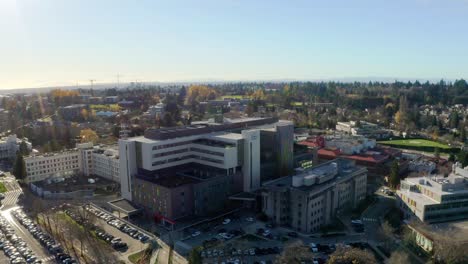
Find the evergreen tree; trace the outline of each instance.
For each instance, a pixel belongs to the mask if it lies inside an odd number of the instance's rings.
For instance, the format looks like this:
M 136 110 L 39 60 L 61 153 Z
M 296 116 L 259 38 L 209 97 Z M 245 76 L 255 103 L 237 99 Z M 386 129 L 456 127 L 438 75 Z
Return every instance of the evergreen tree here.
M 24 160 L 22 155 L 18 152 L 15 160 L 13 168 L 13 172 L 14 176 L 18 179 L 24 179 L 26 176 L 26 170 Z
M 20 154 L 25 156 L 29 155 L 29 150 L 27 145 L 25 141 L 24 140 L 20 143 L 19 150 L 19 152 L 22 153 Z
M 460 129 L 460 140 L 461 142 L 465 142 L 466 138 L 466 130 L 464 125 L 463 123 Z
M 399 165 L 397 160 L 394 160 L 392 163 L 390 171 L 389 180 L 390 185 L 392 188 L 396 188 L 399 185 L 400 181 L 399 169 Z
M 449 156 L 448 161 L 452 162 L 456 161 L 454 160 L 456 159 L 454 154 L 452 153 L 450 153 Z
M 200 252 L 201 251 L 200 247 L 196 247 L 198 248 L 193 248 L 190 252 L 188 259 L 188 263 L 191 264 L 201 264 L 202 262 L 202 260 Z
M 468 154 L 467 152 L 462 150 L 462 151 L 459 152 L 457 156 L 457 161 L 461 163 L 463 167 L 464 167 L 468 166 Z
M 440 149 L 437 147 L 435 147 L 434 152 L 434 157 L 438 159 L 440 158 Z

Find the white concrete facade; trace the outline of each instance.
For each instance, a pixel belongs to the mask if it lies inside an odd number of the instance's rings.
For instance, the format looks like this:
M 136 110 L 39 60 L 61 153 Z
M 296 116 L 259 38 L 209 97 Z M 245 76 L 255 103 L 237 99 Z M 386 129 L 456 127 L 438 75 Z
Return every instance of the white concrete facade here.
M 95 175 L 113 181 L 120 182 L 119 166 L 120 168 L 118 150 L 114 148 L 100 147 L 94 147 L 92 143 L 77 144 L 77 149 L 71 149 L 66 151 L 42 154 L 25 157 L 25 162 L 27 174 L 27 182 L 33 182 L 56 178 L 62 178 L 77 175 L 81 175 L 89 177 Z
M 447 177 L 440 176 L 408 178 L 402 180 L 400 190 L 397 191 L 398 201 L 399 206 L 406 218 L 418 217 L 421 221 L 430 223 L 437 222 L 442 222 L 461 219 L 468 219 L 468 189 L 467 187 L 468 179 L 456 174 L 452 174 Z
M 26 177 L 26 181 L 27 183 L 45 180 L 51 178 L 56 178 L 56 179 L 68 177 L 78 174 L 80 170 L 81 164 L 80 153 L 74 149 L 69 151 L 58 152 L 39 155 L 32 155 L 24 158 L 26 169 L 27 176 Z

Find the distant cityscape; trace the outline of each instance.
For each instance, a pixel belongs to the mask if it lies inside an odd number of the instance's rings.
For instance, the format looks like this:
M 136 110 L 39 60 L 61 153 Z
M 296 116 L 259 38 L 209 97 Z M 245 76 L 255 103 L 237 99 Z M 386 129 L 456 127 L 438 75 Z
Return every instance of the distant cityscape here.
M 327 82 L 184 84 L 168 86 L 146 85 L 97 89 L 55 89 L 46 92 L 2 94 L 0 101 L 0 153 L 1 231 L 2 263 L 357 263 L 467 263 L 468 227 L 468 148 L 466 144 L 468 84 L 462 79 L 451 83 L 392 82 L 346 83 Z

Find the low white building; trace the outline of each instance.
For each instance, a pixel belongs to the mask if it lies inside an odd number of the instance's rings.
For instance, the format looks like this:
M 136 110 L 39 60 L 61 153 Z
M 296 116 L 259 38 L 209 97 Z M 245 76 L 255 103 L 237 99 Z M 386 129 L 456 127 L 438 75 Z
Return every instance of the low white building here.
M 107 149 L 96 149 L 91 153 L 92 159 L 92 174 L 102 177 L 115 182 L 120 182 L 119 169 L 119 154 L 117 148 L 109 148 Z
M 406 218 L 416 217 L 425 222 L 430 223 L 450 221 L 462 219 L 468 219 L 468 179 L 456 174 L 451 174 L 447 177 L 439 176 L 407 178 L 401 181 L 401 189 L 397 191 L 399 206 Z
M 68 150 L 66 151 L 49 153 L 38 155 L 31 155 L 24 158 L 26 169 L 27 176 L 26 177 L 26 182 L 29 183 L 48 179 L 69 177 L 78 174 L 80 171 L 81 164 L 80 153 L 76 150 Z
M 392 134 L 390 130 L 382 128 L 379 125 L 364 121 L 357 122 L 355 121 L 348 122 L 337 122 L 335 129 L 338 131 L 347 133 L 353 135 L 361 135 L 367 137 L 379 139 L 387 138 L 391 136 Z
M 28 183 L 40 181 L 48 179 L 56 179 L 79 175 L 90 177 L 95 176 L 99 176 L 115 182 L 120 182 L 119 173 L 119 158 L 117 146 L 111 147 L 94 146 L 90 143 L 77 144 L 76 149 L 71 149 L 66 151 L 42 154 L 38 155 L 32 155 L 25 157 L 25 161 L 27 176 L 26 180 Z
M 165 105 L 162 103 L 158 103 L 158 104 L 150 106 L 148 109 L 147 114 L 151 116 L 152 117 L 160 116 L 160 117 L 164 114 L 165 110 Z
M 373 139 L 369 139 L 365 137 L 361 136 L 357 136 L 345 135 L 337 134 L 339 135 L 327 136 L 325 138 L 325 147 L 330 148 L 336 148 L 340 150 L 344 154 L 348 155 L 357 154 L 366 151 L 366 150 L 375 148 L 377 142 Z
M 21 142 L 24 140 L 27 146 L 28 150 L 32 150 L 32 145 L 27 139 L 20 139 L 15 135 L 9 135 L 9 136 L 1 138 L 0 139 L 0 159 L 14 159 L 16 156 L 16 154 L 20 147 Z

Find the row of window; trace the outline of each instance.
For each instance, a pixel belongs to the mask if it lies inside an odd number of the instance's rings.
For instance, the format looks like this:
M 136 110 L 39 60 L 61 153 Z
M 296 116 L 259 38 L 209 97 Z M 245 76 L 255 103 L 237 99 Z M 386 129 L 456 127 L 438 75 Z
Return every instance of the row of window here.
M 34 166 L 44 164 L 53 164 L 59 162 L 64 162 L 73 160 L 77 161 L 78 160 L 78 156 L 74 156 L 70 157 L 65 157 L 61 158 L 51 159 L 40 161 L 27 162 L 28 165 Z
M 210 163 L 224 164 L 224 161 L 222 160 L 218 160 L 210 158 L 194 155 L 187 155 L 187 156 L 172 158 L 167 160 L 157 161 L 152 163 L 152 166 L 157 166 L 169 163 L 185 160 L 190 159 L 196 159 L 198 160 L 212 162 Z
M 32 172 L 28 171 L 28 175 L 39 175 L 47 173 L 52 173 L 62 171 L 65 169 L 66 170 L 74 169 L 78 169 L 78 166 L 76 165 L 72 166 L 68 166 L 63 169 L 50 169 L 46 170 L 34 171 Z

